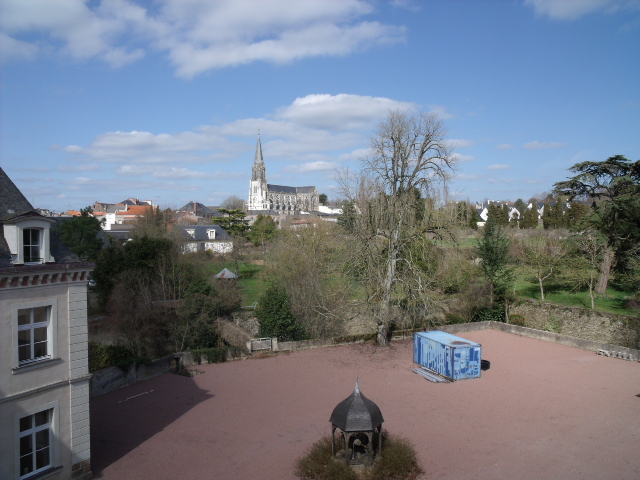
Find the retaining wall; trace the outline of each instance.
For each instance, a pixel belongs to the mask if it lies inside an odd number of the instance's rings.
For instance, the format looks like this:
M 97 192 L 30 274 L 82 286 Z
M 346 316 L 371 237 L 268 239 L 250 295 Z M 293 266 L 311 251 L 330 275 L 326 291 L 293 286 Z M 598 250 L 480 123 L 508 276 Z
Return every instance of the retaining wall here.
M 596 342 L 621 346 L 633 349 L 640 349 L 640 318 L 600 312 L 582 308 L 524 302 L 513 307 L 510 312 L 510 316 L 521 315 L 524 320 L 524 326 L 534 330 L 549 331 Z

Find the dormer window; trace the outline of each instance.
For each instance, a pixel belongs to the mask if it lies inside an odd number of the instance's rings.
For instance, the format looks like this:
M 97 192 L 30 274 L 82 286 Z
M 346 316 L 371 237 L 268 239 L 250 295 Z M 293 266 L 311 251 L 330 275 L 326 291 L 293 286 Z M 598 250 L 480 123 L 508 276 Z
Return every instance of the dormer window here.
M 10 250 L 12 258 L 13 265 L 32 265 L 46 263 L 54 263 L 55 259 L 52 255 L 50 249 L 50 227 L 55 221 L 39 215 L 28 212 L 25 215 L 15 218 L 10 221 L 0 225 L 2 232 Z
M 42 237 L 41 233 L 41 229 L 35 228 L 25 228 L 23 231 L 23 255 L 24 263 L 43 263 L 43 258 L 41 254 L 42 243 L 41 241 Z
M 211 239 L 215 239 L 216 237 L 216 231 L 213 229 L 209 230 L 207 230 L 208 238 Z

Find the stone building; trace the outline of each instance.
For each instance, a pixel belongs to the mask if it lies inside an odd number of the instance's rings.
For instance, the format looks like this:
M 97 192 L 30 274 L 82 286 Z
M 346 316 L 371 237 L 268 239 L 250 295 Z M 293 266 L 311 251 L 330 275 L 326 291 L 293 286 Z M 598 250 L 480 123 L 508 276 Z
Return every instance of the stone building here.
M 91 377 L 88 368 L 87 305 L 87 281 L 93 265 L 84 263 L 64 245 L 53 227 L 55 220 L 39 215 L 0 167 L 0 479 L 48 478 L 53 480 L 86 479 L 91 477 L 90 450 L 89 382 Z
M 319 195 L 315 186 L 297 187 L 267 184 L 266 169 L 263 158 L 260 136 L 258 137 L 250 184 L 249 198 L 247 204 L 247 211 L 264 211 L 270 213 L 282 214 L 286 215 L 318 211 L 319 203 Z

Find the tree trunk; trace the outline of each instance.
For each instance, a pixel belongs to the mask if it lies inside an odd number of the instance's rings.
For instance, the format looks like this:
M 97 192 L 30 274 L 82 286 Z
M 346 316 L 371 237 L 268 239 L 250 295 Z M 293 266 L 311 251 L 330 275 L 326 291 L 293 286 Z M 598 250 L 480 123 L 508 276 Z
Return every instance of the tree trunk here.
M 607 247 L 604 253 L 595 290 L 599 295 L 604 295 L 606 291 L 608 284 L 613 258 L 613 253 L 611 248 Z
M 538 278 L 539 282 L 541 297 L 541 303 L 545 302 L 544 301 L 544 295 L 543 282 L 540 276 Z

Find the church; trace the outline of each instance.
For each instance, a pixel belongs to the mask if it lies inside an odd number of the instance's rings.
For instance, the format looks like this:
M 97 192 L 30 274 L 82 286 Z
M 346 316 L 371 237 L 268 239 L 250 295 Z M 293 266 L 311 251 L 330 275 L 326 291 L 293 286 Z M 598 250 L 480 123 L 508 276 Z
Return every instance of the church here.
M 251 212 L 256 211 L 268 211 L 286 215 L 298 214 L 304 212 L 313 212 L 318 211 L 319 203 L 319 195 L 315 186 L 296 187 L 268 184 L 266 177 L 266 169 L 263 158 L 260 136 L 258 138 L 252 172 L 247 210 Z

